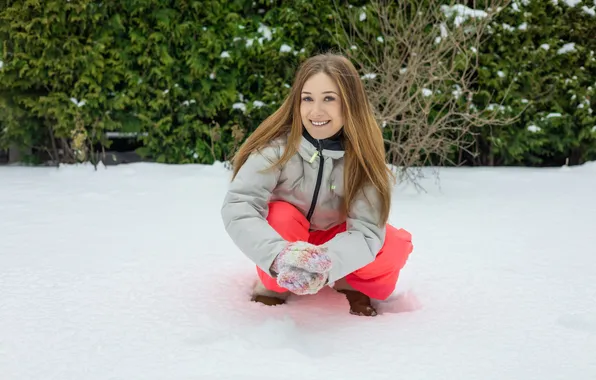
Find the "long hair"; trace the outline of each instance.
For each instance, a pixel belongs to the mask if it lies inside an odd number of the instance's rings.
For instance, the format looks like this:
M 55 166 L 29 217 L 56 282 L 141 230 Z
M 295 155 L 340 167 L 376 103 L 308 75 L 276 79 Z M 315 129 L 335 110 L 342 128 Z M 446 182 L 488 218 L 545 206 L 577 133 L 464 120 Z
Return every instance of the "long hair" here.
M 342 211 L 346 213 L 353 201 L 365 186 L 372 185 L 379 193 L 381 204 L 370 206 L 380 208 L 379 226 L 387 222 L 391 205 L 391 183 L 393 176 L 385 161 L 385 148 L 382 132 L 373 115 L 371 106 L 357 71 L 348 59 L 340 55 L 328 53 L 315 56 L 308 59 L 302 64 L 297 72 L 290 92 L 279 109 L 263 121 L 253 133 L 247 138 L 233 158 L 233 179 L 252 153 L 265 147 L 274 140 L 287 135 L 287 145 L 282 156 L 273 166 L 283 166 L 297 151 L 301 140 L 303 128 L 300 113 L 301 91 L 306 81 L 312 76 L 321 72 L 330 76 L 339 87 L 344 117 L 343 136 L 345 149 L 344 166 L 344 187 L 345 191 Z

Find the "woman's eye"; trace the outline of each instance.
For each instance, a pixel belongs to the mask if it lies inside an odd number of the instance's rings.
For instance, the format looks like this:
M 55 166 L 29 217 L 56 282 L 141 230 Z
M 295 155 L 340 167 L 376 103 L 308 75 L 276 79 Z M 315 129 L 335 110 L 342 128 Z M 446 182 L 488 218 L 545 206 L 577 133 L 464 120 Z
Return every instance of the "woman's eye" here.
M 334 101 L 336 100 L 335 97 L 331 96 L 328 96 L 324 98 L 325 103 L 326 102 Z M 312 98 L 307 96 L 302 98 L 302 101 L 306 101 L 309 102 L 314 100 Z

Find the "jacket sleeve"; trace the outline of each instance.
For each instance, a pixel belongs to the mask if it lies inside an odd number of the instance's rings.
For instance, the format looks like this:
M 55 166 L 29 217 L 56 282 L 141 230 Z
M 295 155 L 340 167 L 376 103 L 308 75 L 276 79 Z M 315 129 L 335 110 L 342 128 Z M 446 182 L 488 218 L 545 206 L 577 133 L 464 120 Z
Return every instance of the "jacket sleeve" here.
M 241 251 L 260 268 L 271 275 L 270 266 L 277 255 L 285 247 L 286 242 L 269 224 L 266 219 L 269 211 L 268 206 L 271 194 L 277 185 L 280 173 L 278 167 L 261 173 L 279 158 L 279 147 L 267 147 L 259 153 L 253 153 L 240 169 L 227 190 L 221 210 L 221 216 L 226 230 L 232 240 Z
M 323 245 L 328 248 L 328 253 L 333 263 L 332 269 L 329 275 L 329 283 L 334 282 L 374 261 L 378 253 L 384 244 L 386 229 L 385 225 L 379 226 L 380 212 L 376 205 L 380 204 L 380 196 L 374 187 L 370 186 L 365 188 L 353 202 L 347 216 L 346 225 L 346 232 L 340 233 Z

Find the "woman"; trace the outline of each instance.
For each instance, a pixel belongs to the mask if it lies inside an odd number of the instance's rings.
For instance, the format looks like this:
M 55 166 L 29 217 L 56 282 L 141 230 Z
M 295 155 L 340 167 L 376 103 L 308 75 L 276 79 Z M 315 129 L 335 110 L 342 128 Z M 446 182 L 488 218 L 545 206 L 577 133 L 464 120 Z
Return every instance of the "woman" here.
M 377 314 L 370 299 L 386 299 L 394 291 L 399 274 L 413 248 L 410 233 L 387 224 L 390 209 L 393 176 L 386 164 L 382 133 L 374 118 L 369 102 L 357 71 L 348 59 L 340 55 L 325 54 L 312 57 L 301 65 L 290 93 L 280 108 L 263 122 L 247 139 L 234 157 L 232 181 L 221 211 L 226 230 L 239 249 L 256 264 L 259 279 L 254 290 L 253 300 L 269 305 L 284 304 L 289 294 L 316 294 L 323 286 L 330 285 L 347 296 L 351 314 L 373 316 Z

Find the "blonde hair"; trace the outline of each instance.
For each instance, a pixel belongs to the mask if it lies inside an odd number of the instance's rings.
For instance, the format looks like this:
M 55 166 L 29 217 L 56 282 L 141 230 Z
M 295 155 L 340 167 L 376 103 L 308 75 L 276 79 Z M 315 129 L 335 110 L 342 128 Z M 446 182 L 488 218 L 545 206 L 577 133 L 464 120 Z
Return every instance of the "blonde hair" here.
M 382 132 L 375 119 L 367 96 L 357 71 L 352 63 L 346 58 L 340 55 L 328 53 L 314 56 L 306 60 L 297 71 L 292 88 L 280 108 L 262 122 L 256 130 L 247 138 L 233 158 L 233 179 L 251 153 L 268 146 L 273 140 L 287 135 L 287 146 L 279 161 L 272 165 L 282 167 L 297 151 L 302 137 L 303 127 L 300 115 L 301 91 L 306 81 L 312 76 L 319 73 L 325 73 L 333 79 L 339 88 L 344 116 L 343 136 L 345 149 L 344 168 L 344 193 L 343 212 L 347 212 L 358 193 L 367 185 L 372 185 L 378 191 L 381 203 L 375 207 L 380 207 L 380 215 L 379 226 L 387 222 L 391 205 L 391 183 L 393 176 L 385 161 L 385 148 Z

